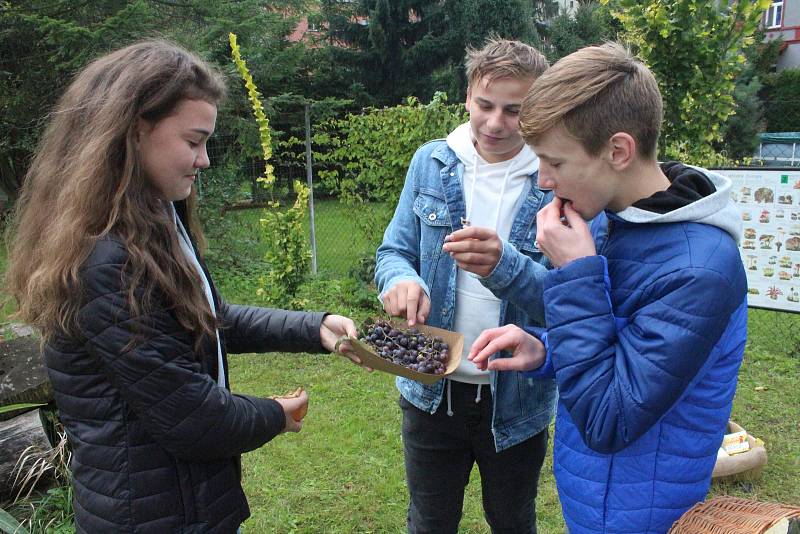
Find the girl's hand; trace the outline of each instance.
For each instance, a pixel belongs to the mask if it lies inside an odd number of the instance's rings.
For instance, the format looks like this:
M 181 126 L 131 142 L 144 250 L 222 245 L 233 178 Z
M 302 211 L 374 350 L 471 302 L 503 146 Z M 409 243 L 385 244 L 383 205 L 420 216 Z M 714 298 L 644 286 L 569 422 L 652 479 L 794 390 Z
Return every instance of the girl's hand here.
M 331 314 L 326 316 L 323 320 L 320 329 L 320 336 L 323 347 L 328 350 L 345 356 L 357 365 L 362 365 L 360 358 L 353 352 L 352 347 L 347 340 L 339 340 L 344 337 L 357 338 L 358 334 L 355 324 L 352 320 L 344 316 Z M 372 368 L 364 367 L 367 371 L 371 372 Z
M 282 432 L 298 432 L 302 429 L 303 419 L 308 407 L 309 398 L 307 392 L 303 390 L 297 397 L 285 397 L 275 398 L 275 401 L 281 404 L 284 412 L 285 420 L 284 428 Z

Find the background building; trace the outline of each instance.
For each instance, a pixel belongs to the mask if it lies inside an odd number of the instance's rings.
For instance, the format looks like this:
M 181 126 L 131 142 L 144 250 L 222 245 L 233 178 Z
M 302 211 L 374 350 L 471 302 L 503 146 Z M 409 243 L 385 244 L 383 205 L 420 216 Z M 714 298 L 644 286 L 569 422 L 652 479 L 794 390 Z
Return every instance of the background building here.
M 800 0 L 775 0 L 771 4 L 764 16 L 762 23 L 766 31 L 766 40 L 781 38 L 784 42 L 777 64 L 778 71 L 789 68 L 795 68 L 800 66 Z

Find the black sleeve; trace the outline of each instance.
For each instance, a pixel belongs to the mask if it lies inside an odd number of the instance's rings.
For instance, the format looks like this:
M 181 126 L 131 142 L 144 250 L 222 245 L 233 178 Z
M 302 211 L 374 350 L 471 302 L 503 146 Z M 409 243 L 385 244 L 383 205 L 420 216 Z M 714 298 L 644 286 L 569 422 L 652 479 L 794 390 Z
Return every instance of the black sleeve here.
M 320 331 L 322 321 L 326 314 L 321 312 L 308 312 L 229 304 L 220 297 L 219 313 L 222 323 L 227 351 L 231 353 L 292 352 L 326 352 L 321 344 Z

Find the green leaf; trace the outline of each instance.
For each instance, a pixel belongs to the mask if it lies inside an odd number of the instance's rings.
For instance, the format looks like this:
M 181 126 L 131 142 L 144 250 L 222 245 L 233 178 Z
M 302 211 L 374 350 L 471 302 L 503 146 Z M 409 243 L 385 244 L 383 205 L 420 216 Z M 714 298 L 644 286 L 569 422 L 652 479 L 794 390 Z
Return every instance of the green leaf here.
M 0 414 L 9 412 L 19 410 L 43 406 L 46 404 L 38 403 L 18 403 L 20 404 L 15 404 L 3 406 L 0 406 Z
M 7 534 L 29 534 L 28 530 L 23 527 L 17 520 L 6 511 L 0 507 L 0 532 Z

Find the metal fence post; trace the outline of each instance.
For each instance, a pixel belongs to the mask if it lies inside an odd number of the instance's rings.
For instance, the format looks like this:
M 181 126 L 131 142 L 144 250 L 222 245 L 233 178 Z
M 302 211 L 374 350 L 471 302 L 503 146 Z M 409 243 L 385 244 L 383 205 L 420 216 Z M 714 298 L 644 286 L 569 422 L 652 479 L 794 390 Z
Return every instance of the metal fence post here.
M 314 201 L 313 190 L 313 178 L 312 167 L 311 144 L 310 121 L 310 107 L 308 103 L 305 103 L 305 136 L 306 158 L 306 168 L 307 182 L 309 190 L 309 196 L 308 201 L 309 205 L 311 257 L 312 265 L 312 274 L 317 275 L 317 257 L 315 233 Z

